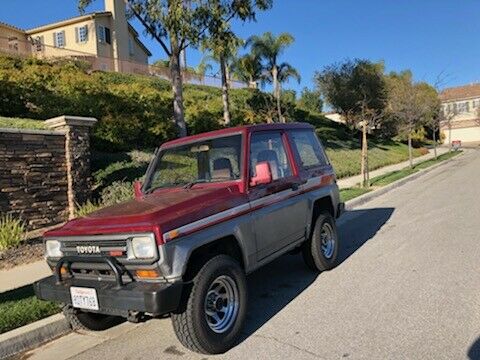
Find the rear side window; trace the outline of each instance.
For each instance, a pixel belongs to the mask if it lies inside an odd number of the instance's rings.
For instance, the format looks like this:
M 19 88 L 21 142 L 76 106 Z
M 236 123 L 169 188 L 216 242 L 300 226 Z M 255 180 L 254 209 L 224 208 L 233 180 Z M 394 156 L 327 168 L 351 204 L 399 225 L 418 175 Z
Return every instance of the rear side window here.
M 294 130 L 289 132 L 289 135 L 296 150 L 299 156 L 299 159 L 303 168 L 307 169 L 313 167 L 329 164 L 323 149 L 317 137 L 313 131 L 309 130 Z
M 251 137 L 250 154 L 250 167 L 253 177 L 256 164 L 262 162 L 268 162 L 272 173 L 272 179 L 275 180 L 291 176 L 292 174 L 290 165 L 284 145 L 282 135 L 280 132 L 259 132 L 257 133 L 253 133 Z

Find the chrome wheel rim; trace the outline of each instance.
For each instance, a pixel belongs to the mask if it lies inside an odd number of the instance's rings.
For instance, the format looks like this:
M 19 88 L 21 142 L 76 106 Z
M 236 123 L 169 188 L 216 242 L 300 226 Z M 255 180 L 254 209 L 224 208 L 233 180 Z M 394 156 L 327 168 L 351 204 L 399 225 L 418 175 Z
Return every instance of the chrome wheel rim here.
M 325 222 L 322 226 L 321 232 L 320 234 L 321 244 L 321 248 L 323 256 L 327 259 L 330 259 L 333 255 L 335 248 L 335 239 L 334 232 L 332 227 L 329 223 Z
M 213 281 L 208 290 L 205 299 L 204 309 L 207 323 L 211 330 L 217 333 L 223 333 L 230 329 L 236 320 L 239 308 L 239 293 L 237 285 L 233 279 L 227 275 L 223 275 L 218 277 Z

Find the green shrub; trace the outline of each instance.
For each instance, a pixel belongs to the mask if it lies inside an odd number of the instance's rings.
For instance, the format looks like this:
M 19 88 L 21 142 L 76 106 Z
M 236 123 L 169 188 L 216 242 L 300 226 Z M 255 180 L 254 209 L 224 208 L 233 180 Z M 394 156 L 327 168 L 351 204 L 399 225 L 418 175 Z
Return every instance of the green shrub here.
M 109 186 L 103 189 L 101 193 L 101 202 L 103 206 L 107 206 L 116 204 L 133 199 L 134 196 L 133 183 L 131 182 L 116 181 Z
M 5 56 L 0 57 L 0 115 L 44 120 L 53 117 L 66 114 L 95 117 L 99 120 L 93 130 L 92 142 L 95 149 L 106 151 L 124 151 L 136 148 L 154 148 L 166 141 L 176 137 L 176 131 L 173 120 L 173 111 L 171 87 L 168 81 L 153 77 L 103 72 L 90 72 L 84 62 L 62 60 L 58 61 L 50 61 L 34 59 L 22 59 Z M 221 128 L 223 119 L 222 112 L 221 89 L 214 87 L 186 84 L 184 90 L 184 106 L 186 122 L 190 135 Z M 276 105 L 272 95 L 255 89 L 231 89 L 230 96 L 232 123 L 236 125 L 248 123 L 262 123 L 276 118 Z M 295 119 L 294 112 L 295 104 L 286 96 L 282 104 L 282 110 L 288 120 Z
M 16 219 L 10 214 L 3 214 L 0 218 L 0 251 L 4 251 L 8 249 L 19 245 L 25 238 L 26 233 L 25 226 L 24 222 L 18 219 Z
M 81 205 L 77 205 L 75 212 L 75 217 L 82 217 L 87 215 L 104 207 L 114 205 L 131 199 L 134 197 L 133 182 L 115 181 L 110 185 L 106 187 L 101 191 L 101 195 L 100 200 L 89 200 L 85 203 Z
M 43 121 L 36 120 L 30 119 L 18 118 L 14 118 L 4 117 L 0 116 L 0 128 L 10 128 L 33 129 L 37 129 L 42 130 L 47 129 L 47 127 Z
M 103 207 L 104 206 L 100 203 L 96 201 L 92 201 L 88 200 L 86 203 L 81 205 L 77 204 L 75 211 L 75 217 L 83 217 Z

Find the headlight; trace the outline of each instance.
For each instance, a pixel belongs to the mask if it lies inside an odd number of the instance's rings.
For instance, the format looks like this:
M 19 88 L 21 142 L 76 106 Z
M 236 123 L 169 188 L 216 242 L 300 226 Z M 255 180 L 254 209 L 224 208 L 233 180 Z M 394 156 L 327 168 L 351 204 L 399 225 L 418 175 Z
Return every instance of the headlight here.
M 61 243 L 57 240 L 46 240 L 45 245 L 45 253 L 46 257 L 53 258 L 62 257 L 64 253 L 60 250 L 61 248 Z
M 127 252 L 127 257 L 130 259 L 143 259 L 154 258 L 156 255 L 156 244 L 155 240 L 153 236 L 154 235 L 150 236 L 140 236 L 132 237 L 129 242 Z

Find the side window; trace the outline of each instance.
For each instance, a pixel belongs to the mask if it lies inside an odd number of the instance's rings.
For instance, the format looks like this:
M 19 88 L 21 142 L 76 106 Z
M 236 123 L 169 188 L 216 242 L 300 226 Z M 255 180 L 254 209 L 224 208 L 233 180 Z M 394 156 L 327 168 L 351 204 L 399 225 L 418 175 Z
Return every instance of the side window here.
M 313 131 L 307 130 L 294 130 L 289 132 L 289 135 L 292 140 L 293 145 L 296 149 L 299 156 L 302 167 L 306 169 L 317 166 L 320 166 L 328 164 L 328 162 L 322 147 L 318 139 Z
M 260 132 L 258 133 L 253 133 L 251 138 L 250 151 L 250 163 L 251 175 L 254 176 L 255 168 L 256 164 L 260 162 L 269 162 L 273 180 L 284 178 L 292 175 L 292 171 L 288 159 L 284 145 L 282 136 L 280 132 Z

